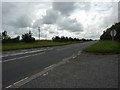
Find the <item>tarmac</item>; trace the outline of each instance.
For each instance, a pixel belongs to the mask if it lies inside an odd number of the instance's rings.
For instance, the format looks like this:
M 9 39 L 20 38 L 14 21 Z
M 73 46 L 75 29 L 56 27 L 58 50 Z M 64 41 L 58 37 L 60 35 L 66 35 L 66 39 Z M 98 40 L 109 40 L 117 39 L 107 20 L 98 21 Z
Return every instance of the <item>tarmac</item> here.
M 18 88 L 118 88 L 118 60 L 120 59 L 120 55 L 118 54 L 110 55 L 92 54 L 85 53 L 81 53 L 79 56 L 79 53 L 76 57 L 72 58 L 71 58 L 65 63 L 55 67 L 55 68 L 50 69 L 37 77 L 26 83 L 20 87 Z

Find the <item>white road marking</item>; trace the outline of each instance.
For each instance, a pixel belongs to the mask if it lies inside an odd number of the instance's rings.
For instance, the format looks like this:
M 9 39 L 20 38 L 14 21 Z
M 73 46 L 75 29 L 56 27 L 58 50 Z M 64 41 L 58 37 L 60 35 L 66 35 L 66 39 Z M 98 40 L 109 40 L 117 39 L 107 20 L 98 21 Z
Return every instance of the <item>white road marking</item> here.
M 11 87 L 13 85 L 8 85 L 10 86 L 5 87 L 6 89 Z M 4 89 L 3 88 L 3 90 L 4 90 Z
M 20 80 L 14 83 L 13 85 L 15 85 L 27 79 L 28 77 L 25 78 Z
M 46 76 L 50 70 L 54 69 L 54 68 L 66 63 L 71 59 L 72 59 L 73 56 L 76 56 L 81 54 L 81 52 L 80 50 L 77 54 L 73 54 L 73 55 L 67 58 L 66 58 L 59 62 L 55 64 L 49 66 L 45 68 L 44 69 L 44 70 L 40 72 L 29 77 L 27 77 L 23 79 L 22 79 L 19 81 L 15 83 L 4 88 L 3 90 L 7 88 L 18 88 L 27 83 L 33 80 L 34 79 L 35 79 L 40 76 L 43 75 L 41 76 Z
M 31 51 L 27 50 L 20 50 L 23 51 L 27 51 L 25 52 L 18 53 L 14 52 L 16 54 L 12 54 L 2 55 L 0 57 L 4 57 L 17 55 L 29 53 L 32 53 L 42 51 L 55 49 L 52 47 L 51 49 L 50 47 L 46 49 L 36 50 L 32 49 Z M 7 52 L 10 53 L 12 52 Z
M 32 56 L 35 56 L 40 54 L 44 54 L 46 52 L 41 52 L 43 53 L 32 54 L 34 55 L 29 55 L 17 58 L 9 59 L 4 61 L 0 61 L 1 62 L 5 63 L 6 62 L 13 61 L 17 59 L 20 59 Z
M 45 51 L 47 49 L 43 49 L 41 50 L 31 51 L 18 53 L 13 54 L 3 55 L 2 57 L 12 56 L 17 55 L 29 53 L 40 52 L 41 51 Z M 0 57 L 1 57 L 1 56 L 0 55 Z
M 45 76 L 49 73 L 47 72 L 42 75 Z
M 8 86 L 3 89 L 3 90 L 9 88 L 10 88 L 15 85 L 20 83 L 25 80 L 29 78 L 27 77 L 25 78 L 20 80 L 16 82 L 11 85 Z
M 53 64 L 49 66 L 43 69 L 48 69 L 54 67 L 55 64 Z

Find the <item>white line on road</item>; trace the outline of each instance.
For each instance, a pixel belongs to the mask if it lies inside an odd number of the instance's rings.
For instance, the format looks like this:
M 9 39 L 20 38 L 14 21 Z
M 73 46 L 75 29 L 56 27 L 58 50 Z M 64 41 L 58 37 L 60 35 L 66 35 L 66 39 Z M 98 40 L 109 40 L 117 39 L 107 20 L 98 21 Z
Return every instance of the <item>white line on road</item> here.
M 47 72 L 42 75 L 45 76 L 49 73 Z
M 10 86 L 5 87 L 5 89 L 9 88 L 13 85 L 8 85 Z M 4 90 L 4 89 L 3 88 L 3 90 Z
M 27 79 L 28 77 L 25 78 L 20 80 L 14 83 L 13 85 L 15 85 Z
M 46 49 L 42 49 L 42 50 L 31 51 L 18 53 L 14 54 L 6 55 L 2 56 L 3 57 L 11 56 L 23 54 L 30 53 L 38 52 L 43 51 L 47 50 Z M 0 57 L 1 57 L 1 56 L 0 56 Z
M 3 90 L 7 88 L 18 88 L 27 83 L 33 80 L 34 79 L 35 79 L 41 76 L 42 74 L 42 76 L 46 76 L 49 72 L 51 70 L 61 65 L 67 63 L 71 58 L 72 60 L 73 56 L 77 57 L 76 56 L 81 54 L 81 52 L 80 50 L 77 54 L 73 54 L 73 55 L 67 58 L 66 58 L 59 62 L 55 64 L 49 66 L 45 68 L 44 69 L 44 70 L 40 72 L 29 77 L 27 77 L 23 79 L 22 79 L 19 81 L 15 83 L 4 88 Z
M 4 88 L 7 89 L 13 86 L 14 85 L 18 84 L 27 79 L 29 78 L 27 77 L 25 78 L 20 80 L 14 83 L 13 84 L 6 87 Z M 4 89 L 3 88 L 3 90 L 4 90 Z
M 48 69 L 52 67 L 54 67 L 55 64 L 53 64 L 49 66 L 43 69 Z
M 5 63 L 6 62 L 13 61 L 17 59 L 20 59 L 32 56 L 35 56 L 40 54 L 44 54 L 46 52 L 41 52 L 43 53 L 32 54 L 34 55 L 29 55 L 17 58 L 9 59 L 4 61 L 0 61 L 1 62 Z

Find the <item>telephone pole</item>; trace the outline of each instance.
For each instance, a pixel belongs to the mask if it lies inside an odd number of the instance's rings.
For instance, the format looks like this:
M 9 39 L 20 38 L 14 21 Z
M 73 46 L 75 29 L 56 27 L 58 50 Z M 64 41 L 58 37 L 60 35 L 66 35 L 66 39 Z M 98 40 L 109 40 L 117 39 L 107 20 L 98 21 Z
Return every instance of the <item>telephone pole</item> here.
M 39 37 L 39 41 L 40 39 L 40 27 L 38 27 Z

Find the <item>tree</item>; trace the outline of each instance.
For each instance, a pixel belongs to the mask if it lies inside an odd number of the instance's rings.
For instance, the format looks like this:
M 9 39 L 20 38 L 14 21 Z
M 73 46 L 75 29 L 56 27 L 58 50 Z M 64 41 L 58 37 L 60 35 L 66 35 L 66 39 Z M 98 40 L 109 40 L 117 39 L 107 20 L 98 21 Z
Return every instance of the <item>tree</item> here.
M 0 32 L 0 40 L 2 40 L 2 34 Z
M 7 35 L 7 31 L 6 30 L 2 32 L 2 40 L 7 40 L 11 38 Z
M 19 42 L 20 40 L 20 36 L 18 36 L 16 37 L 11 39 L 11 42 Z
M 56 36 L 51 39 L 55 42 L 63 42 L 76 41 L 80 41 L 80 39 L 76 38 L 68 37 L 70 38 L 62 36 L 61 37 L 57 36 Z
M 27 42 L 34 42 L 35 40 L 36 39 L 32 37 L 32 34 L 30 30 L 29 33 L 26 33 L 22 34 L 22 41 Z
M 3 43 L 7 43 L 10 42 L 11 38 L 7 35 L 7 31 L 6 30 L 2 32 L 2 34 L 1 39 Z
M 103 32 L 104 33 L 100 36 L 100 40 L 112 40 L 112 38 L 110 34 L 111 31 L 115 29 L 117 33 L 115 37 L 114 36 L 114 40 L 120 41 L 120 22 L 116 23 L 109 28 Z
M 55 42 L 59 42 L 60 41 L 60 37 L 58 36 L 56 36 L 51 39 Z

